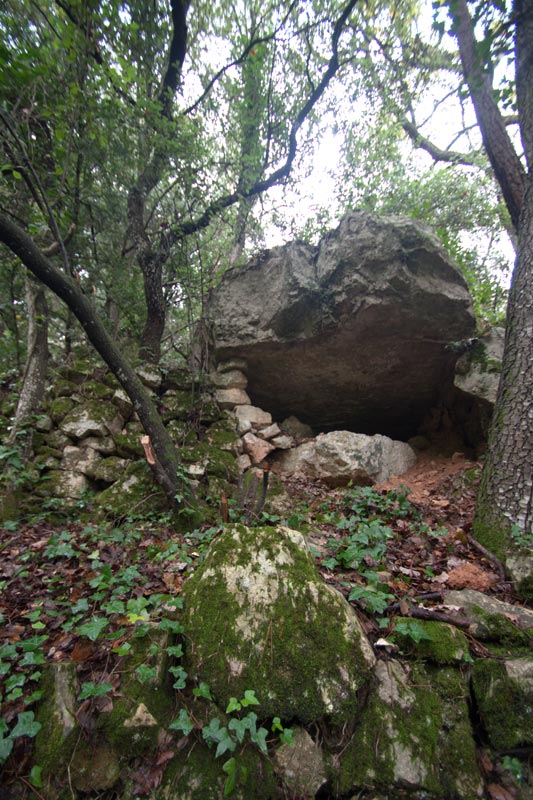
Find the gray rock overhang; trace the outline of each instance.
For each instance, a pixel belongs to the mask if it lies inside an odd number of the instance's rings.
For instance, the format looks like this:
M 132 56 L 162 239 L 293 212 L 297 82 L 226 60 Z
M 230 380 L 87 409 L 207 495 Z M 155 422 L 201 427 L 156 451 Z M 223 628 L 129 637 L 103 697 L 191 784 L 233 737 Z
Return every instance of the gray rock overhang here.
M 207 302 L 207 317 L 216 361 L 237 357 L 247 360 L 248 390 L 253 402 L 271 412 L 276 420 L 294 414 L 317 430 L 325 431 L 342 428 L 364 433 L 381 433 L 400 439 L 414 434 L 426 413 L 452 390 L 455 363 L 461 352 L 460 343 L 475 335 L 475 318 L 465 281 L 436 238 L 424 225 L 406 218 L 381 217 L 359 212 L 347 216 L 336 231 L 327 235 L 316 249 L 297 242 L 265 253 L 242 269 L 228 272 Z

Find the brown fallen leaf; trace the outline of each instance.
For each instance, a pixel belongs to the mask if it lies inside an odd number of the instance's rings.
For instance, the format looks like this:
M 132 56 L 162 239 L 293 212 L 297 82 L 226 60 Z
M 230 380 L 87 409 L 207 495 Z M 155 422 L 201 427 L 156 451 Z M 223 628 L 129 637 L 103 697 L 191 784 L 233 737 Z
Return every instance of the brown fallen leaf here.
M 491 800 L 515 800 L 515 796 L 507 790 L 502 786 L 497 784 L 492 783 L 488 784 L 486 788 Z

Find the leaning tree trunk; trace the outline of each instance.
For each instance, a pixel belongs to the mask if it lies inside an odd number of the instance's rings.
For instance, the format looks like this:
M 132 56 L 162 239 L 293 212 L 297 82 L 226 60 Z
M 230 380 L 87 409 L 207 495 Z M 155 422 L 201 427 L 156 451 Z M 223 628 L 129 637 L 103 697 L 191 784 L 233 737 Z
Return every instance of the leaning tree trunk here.
M 23 464 L 27 463 L 30 456 L 33 436 L 32 417 L 38 412 L 44 393 L 46 382 L 46 374 L 48 359 L 48 308 L 44 287 L 29 274 L 26 278 L 26 310 L 28 318 L 27 339 L 27 355 L 22 386 L 15 414 L 14 422 L 9 439 L 9 444 L 17 444 Z
M 175 495 L 181 487 L 178 475 L 179 460 L 176 449 L 150 396 L 127 360 L 120 352 L 97 315 L 92 304 L 73 280 L 58 269 L 39 249 L 28 234 L 7 216 L 0 212 L 0 238 L 36 277 L 56 294 L 69 308 L 82 326 L 89 340 L 113 373 L 130 398 L 146 433 L 150 437 L 151 450 L 156 459 L 149 461 L 157 479 L 172 503 L 176 505 Z
M 517 258 L 509 298 L 506 335 L 501 380 L 492 423 L 488 451 L 477 501 L 475 527 L 476 538 L 498 554 L 503 555 L 512 543 L 510 533 L 515 532 L 515 545 L 522 538 L 533 533 L 533 252 L 533 172 L 529 177 L 519 226 Z

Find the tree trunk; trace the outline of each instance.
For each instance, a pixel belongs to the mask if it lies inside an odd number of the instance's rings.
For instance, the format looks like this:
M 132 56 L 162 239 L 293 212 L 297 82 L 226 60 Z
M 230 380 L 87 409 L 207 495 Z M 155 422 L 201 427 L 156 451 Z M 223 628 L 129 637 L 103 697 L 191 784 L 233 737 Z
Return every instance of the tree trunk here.
M 141 337 L 139 354 L 141 359 L 155 365 L 159 362 L 161 353 L 161 342 L 164 332 L 166 313 L 164 295 L 162 285 L 162 263 L 160 258 L 151 254 L 140 260 L 144 281 L 144 286 L 147 314 L 144 329 Z
M 179 461 L 175 447 L 147 391 L 134 371 L 118 349 L 94 310 L 93 306 L 75 282 L 55 267 L 49 259 L 44 256 L 27 233 L 6 216 L 0 213 L 0 238 L 36 277 L 53 291 L 67 305 L 84 329 L 89 340 L 120 383 L 130 398 L 146 433 L 150 439 L 156 462 L 153 468 L 156 478 L 173 504 L 175 504 L 175 495 L 180 487 L 177 475 Z
M 31 423 L 32 417 L 38 412 L 44 393 L 46 382 L 46 374 L 48 359 L 48 308 L 46 300 L 44 286 L 36 281 L 32 276 L 28 275 L 26 279 L 26 310 L 28 318 L 27 341 L 27 355 L 22 386 L 17 405 L 14 422 L 9 438 L 9 444 L 18 444 L 22 463 L 27 463 L 31 453 L 33 434 Z
M 510 535 L 512 528 L 521 535 L 531 535 L 533 531 L 533 439 L 532 435 L 533 413 L 533 177 L 529 175 L 519 226 L 517 258 L 509 297 L 506 334 L 501 380 L 492 423 L 488 451 L 477 501 L 475 527 L 476 538 L 501 557 L 512 543 Z

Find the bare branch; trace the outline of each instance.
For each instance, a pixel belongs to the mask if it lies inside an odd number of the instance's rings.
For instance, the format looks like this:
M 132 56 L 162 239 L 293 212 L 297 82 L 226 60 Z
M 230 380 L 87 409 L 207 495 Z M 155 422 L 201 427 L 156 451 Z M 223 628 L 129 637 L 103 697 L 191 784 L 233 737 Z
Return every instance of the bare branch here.
M 192 113 L 205 99 L 209 94 L 216 83 L 230 69 L 243 63 L 256 45 L 269 42 L 273 40 L 284 26 L 291 13 L 296 5 L 296 0 L 292 1 L 286 14 L 276 29 L 270 34 L 252 39 L 243 51 L 240 56 L 220 69 L 209 81 L 205 89 L 195 102 L 182 112 L 185 115 Z
M 402 128 L 408 135 L 415 145 L 417 147 L 424 150 L 436 161 L 440 161 L 468 166 L 475 166 L 475 159 L 473 154 L 464 154 L 456 151 L 448 150 L 443 150 L 438 147 L 428 139 L 422 135 L 414 124 L 404 117 L 401 121 Z
M 282 181 L 289 175 L 296 155 L 298 146 L 297 135 L 301 127 L 321 97 L 335 75 L 339 68 L 338 47 L 339 40 L 350 14 L 359 0 L 349 0 L 334 27 L 331 46 L 332 54 L 320 81 L 298 113 L 290 129 L 287 155 L 284 163 L 268 177 L 255 183 L 249 190 L 240 192 L 236 191 L 212 202 L 199 218 L 178 225 L 169 233 L 169 246 L 183 237 L 207 227 L 212 217 L 244 198 L 252 197 L 261 194 Z

